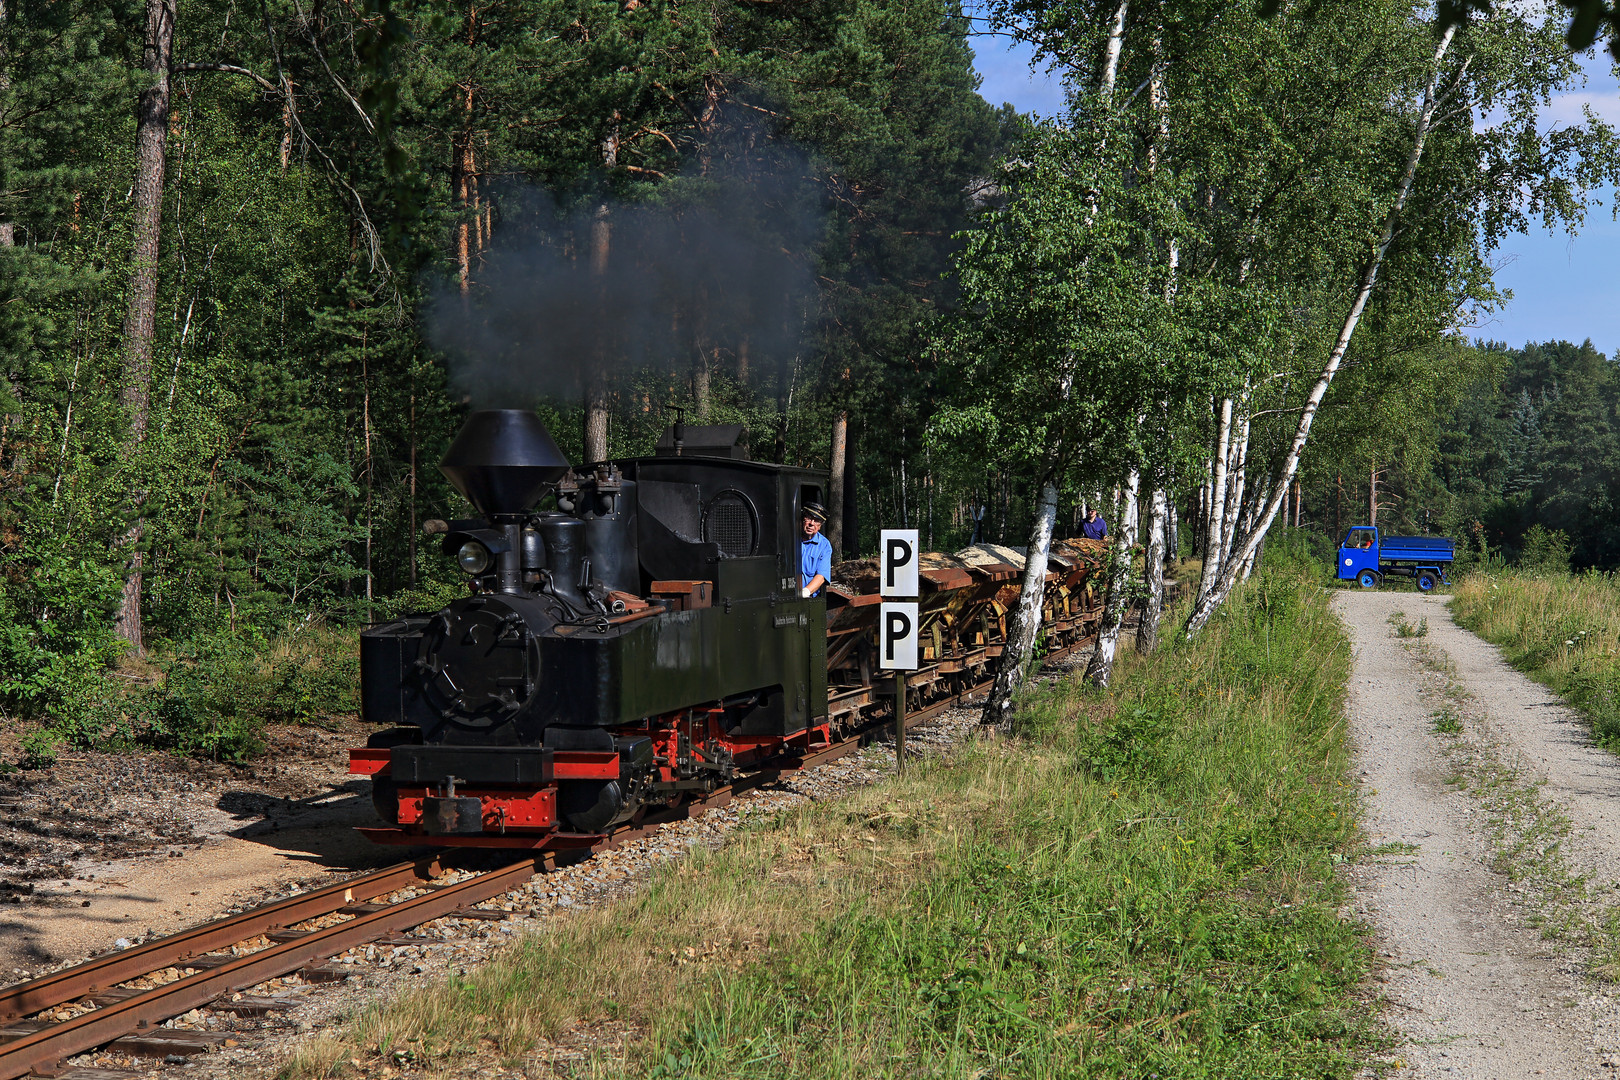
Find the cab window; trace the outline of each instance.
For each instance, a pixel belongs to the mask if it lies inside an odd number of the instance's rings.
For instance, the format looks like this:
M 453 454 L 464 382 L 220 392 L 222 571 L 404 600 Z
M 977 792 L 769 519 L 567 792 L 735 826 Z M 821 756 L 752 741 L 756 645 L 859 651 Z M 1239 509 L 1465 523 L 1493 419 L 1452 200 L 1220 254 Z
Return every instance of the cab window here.
M 1369 549 L 1373 546 L 1375 539 L 1375 532 L 1371 529 L 1352 529 L 1347 534 L 1342 546 L 1347 548 L 1358 549 Z

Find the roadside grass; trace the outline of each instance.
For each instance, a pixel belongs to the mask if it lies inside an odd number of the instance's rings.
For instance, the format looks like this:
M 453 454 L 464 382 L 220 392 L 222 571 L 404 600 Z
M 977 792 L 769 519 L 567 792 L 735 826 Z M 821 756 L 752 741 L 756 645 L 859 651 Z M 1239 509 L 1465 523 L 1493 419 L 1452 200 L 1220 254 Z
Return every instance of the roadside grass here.
M 1575 575 L 1554 570 L 1525 571 L 1491 567 L 1469 575 L 1456 586 L 1451 605 L 1456 622 L 1501 648 L 1508 663 L 1551 689 L 1591 722 L 1597 743 L 1620 750 L 1620 581 L 1614 575 L 1592 572 Z
M 536 1066 L 552 1058 L 558 1038 L 599 1047 L 586 1060 L 552 1066 L 558 1075 L 680 1077 L 1349 1077 L 1383 1039 L 1359 985 L 1372 963 L 1363 928 L 1338 915 L 1347 890 L 1334 871 L 1357 844 L 1342 707 L 1349 665 L 1348 644 L 1322 590 L 1289 565 L 1269 570 L 1237 592 L 1194 646 L 1174 645 L 1147 661 L 1125 651 L 1110 694 L 1066 682 L 1025 702 L 1019 739 L 974 742 L 835 803 L 806 805 L 666 869 L 632 899 L 574 915 L 461 977 L 417 989 L 351 1018 L 334 1039 L 307 1048 L 285 1070 L 290 1078 L 382 1072 L 402 1065 L 431 1076 L 465 1075 L 477 1060 Z

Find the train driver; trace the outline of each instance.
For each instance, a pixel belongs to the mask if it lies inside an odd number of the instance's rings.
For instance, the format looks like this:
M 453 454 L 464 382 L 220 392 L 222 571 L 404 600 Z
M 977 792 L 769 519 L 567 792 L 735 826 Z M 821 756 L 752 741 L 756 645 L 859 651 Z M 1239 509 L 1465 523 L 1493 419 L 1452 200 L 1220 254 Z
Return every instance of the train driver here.
M 803 505 L 801 552 L 801 597 L 810 598 L 819 595 L 829 579 L 831 571 L 832 551 L 830 542 L 819 533 L 827 516 L 825 508 L 818 503 L 808 502 Z

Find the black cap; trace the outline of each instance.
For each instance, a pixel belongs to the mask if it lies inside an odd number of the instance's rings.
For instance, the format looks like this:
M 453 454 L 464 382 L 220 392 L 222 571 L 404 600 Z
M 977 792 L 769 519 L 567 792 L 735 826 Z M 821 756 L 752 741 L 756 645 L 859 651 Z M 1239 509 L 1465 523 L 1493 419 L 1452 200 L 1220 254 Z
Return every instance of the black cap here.
M 808 517 L 823 523 L 827 520 L 827 511 L 821 504 L 814 502 L 806 502 L 802 507 L 803 516 Z

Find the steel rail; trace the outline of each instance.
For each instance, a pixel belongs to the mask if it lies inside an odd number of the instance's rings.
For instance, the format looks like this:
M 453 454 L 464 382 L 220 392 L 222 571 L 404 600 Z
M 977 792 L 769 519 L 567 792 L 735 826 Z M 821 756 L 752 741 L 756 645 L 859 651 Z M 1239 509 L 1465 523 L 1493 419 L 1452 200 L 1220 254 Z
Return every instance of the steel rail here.
M 129 980 L 171 966 L 190 958 L 319 916 L 329 914 L 350 903 L 366 901 L 438 875 L 444 870 L 438 854 L 387 867 L 346 881 L 257 907 L 128 949 L 121 950 L 39 978 L 0 989 L 0 1019 L 11 1020 L 81 998 Z
M 15 1080 L 32 1072 L 52 1070 L 63 1060 L 214 1001 L 221 996 L 297 970 L 308 961 L 340 953 L 353 946 L 448 915 L 462 907 L 504 893 L 532 877 L 538 860 L 530 855 L 500 870 L 487 872 L 311 933 L 297 939 L 236 958 L 229 962 L 0 1045 L 0 1080 Z

